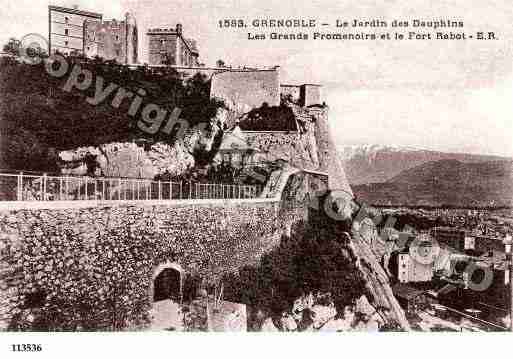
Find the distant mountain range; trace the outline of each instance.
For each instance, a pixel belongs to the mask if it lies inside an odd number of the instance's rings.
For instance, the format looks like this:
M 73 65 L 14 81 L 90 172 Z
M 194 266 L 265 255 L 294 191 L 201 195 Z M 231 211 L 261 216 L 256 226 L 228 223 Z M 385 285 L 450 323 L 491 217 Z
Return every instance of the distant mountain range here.
M 362 145 L 360 146 L 347 146 L 338 148 L 345 167 L 346 174 L 350 183 L 354 185 L 373 183 L 380 183 L 388 181 L 403 171 L 410 169 L 427 162 L 450 159 L 459 161 L 464 163 L 483 162 L 501 160 L 512 160 L 508 158 L 496 156 L 459 153 L 450 153 L 420 149 L 409 147 L 382 146 L 380 145 Z
M 511 206 L 513 194 L 513 159 L 495 156 L 439 152 L 407 148 L 376 146 L 359 146 L 357 147 L 345 147 L 340 152 L 345 165 L 346 173 L 356 195 L 366 203 L 380 205 L 441 206 L 445 205 L 470 207 L 503 206 Z

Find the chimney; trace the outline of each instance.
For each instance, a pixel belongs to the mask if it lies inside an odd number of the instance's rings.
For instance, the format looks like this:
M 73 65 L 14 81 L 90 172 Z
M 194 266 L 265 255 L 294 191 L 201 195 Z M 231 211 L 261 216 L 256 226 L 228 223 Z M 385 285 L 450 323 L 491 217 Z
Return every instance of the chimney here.
M 176 27 L 176 31 L 179 36 L 183 35 L 182 34 L 182 24 L 177 24 Z

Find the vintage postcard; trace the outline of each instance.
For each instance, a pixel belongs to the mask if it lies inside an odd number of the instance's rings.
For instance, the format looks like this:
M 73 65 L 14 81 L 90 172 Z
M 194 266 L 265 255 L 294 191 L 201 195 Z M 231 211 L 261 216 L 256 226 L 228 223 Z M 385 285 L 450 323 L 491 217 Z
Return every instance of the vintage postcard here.
M 36 0 L 1 1 L 0 68 L 0 330 L 8 339 L 4 349 L 8 352 L 45 352 L 44 342 L 17 340 L 11 333 L 50 332 L 159 332 L 170 340 L 176 332 L 289 333 L 386 332 L 507 332 L 512 330 L 513 138 L 513 7 L 510 0 L 472 2 L 453 0 L 434 1 L 316 0 L 310 2 L 258 0 L 196 0 L 184 2 L 165 0 Z

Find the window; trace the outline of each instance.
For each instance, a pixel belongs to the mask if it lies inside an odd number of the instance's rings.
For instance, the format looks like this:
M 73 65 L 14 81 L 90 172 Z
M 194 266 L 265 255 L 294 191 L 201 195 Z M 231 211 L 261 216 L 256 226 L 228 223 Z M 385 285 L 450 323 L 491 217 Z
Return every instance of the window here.
M 69 30 L 67 29 L 64 30 L 65 35 L 69 35 Z
M 117 41 L 119 41 L 119 37 L 117 34 L 115 37 L 116 42 Z
M 87 47 L 87 51 L 90 51 L 90 47 Z
M 68 23 L 69 19 L 68 17 L 65 17 L 65 23 Z
M 118 56 L 120 55 L 120 51 L 118 50 L 115 51 L 117 57 Z
M 65 46 L 68 46 L 69 42 L 67 41 L 64 42 Z

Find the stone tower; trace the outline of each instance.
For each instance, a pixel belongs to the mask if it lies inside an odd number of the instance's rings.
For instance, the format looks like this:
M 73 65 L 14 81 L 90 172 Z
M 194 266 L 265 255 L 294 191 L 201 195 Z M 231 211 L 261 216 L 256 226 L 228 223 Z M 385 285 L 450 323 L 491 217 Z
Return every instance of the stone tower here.
M 95 21 L 89 20 L 84 23 L 84 54 L 89 57 L 93 57 L 98 56 L 106 60 L 114 60 L 121 64 L 136 64 L 138 61 L 138 32 L 136 20 L 131 14 L 126 13 L 124 19 L 120 21 L 115 19 L 108 21 Z
M 173 66 L 194 67 L 198 66 L 198 61 L 199 53 L 194 40 L 187 39 L 183 37 L 183 28 L 181 24 L 177 24 L 175 28 L 155 28 L 148 30 L 147 34 L 149 43 L 149 65 L 166 65 Z

